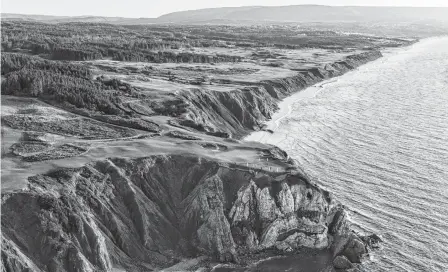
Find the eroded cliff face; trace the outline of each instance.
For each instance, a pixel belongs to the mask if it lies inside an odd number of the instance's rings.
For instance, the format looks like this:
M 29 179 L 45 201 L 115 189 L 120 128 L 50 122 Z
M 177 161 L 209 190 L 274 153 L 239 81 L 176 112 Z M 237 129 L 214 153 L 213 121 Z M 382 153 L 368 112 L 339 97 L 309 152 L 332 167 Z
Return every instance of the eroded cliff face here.
M 244 88 L 226 92 L 216 91 L 190 90 L 182 92 L 182 99 L 189 105 L 186 112 L 179 121 L 182 126 L 189 127 L 218 136 L 239 138 L 254 130 L 258 130 L 263 122 L 271 118 L 272 114 L 278 109 L 277 104 L 280 100 L 293 93 L 299 91 L 316 83 L 332 77 L 339 76 L 368 62 L 379 58 L 383 55 L 378 51 L 370 51 L 362 53 L 346 56 L 343 60 L 328 64 L 322 67 L 299 70 L 294 76 L 267 80 L 255 83 L 251 82 L 234 82 L 240 85 L 248 85 Z
M 288 251 L 302 247 L 317 248 L 331 247 L 335 236 L 348 234 L 348 225 L 342 207 L 333 200 L 329 193 L 312 184 L 301 174 L 263 172 L 234 165 L 227 165 L 192 156 L 177 155 L 173 156 L 155 156 L 130 160 L 124 159 L 111 159 L 97 162 L 78 169 L 62 170 L 31 178 L 28 190 L 2 196 L 2 259 L 6 271 L 83 271 L 111 271 L 112 267 L 124 268 L 130 271 L 149 271 L 174 264 L 183 257 L 210 255 L 217 260 L 238 262 L 239 251 L 252 252 L 270 248 Z

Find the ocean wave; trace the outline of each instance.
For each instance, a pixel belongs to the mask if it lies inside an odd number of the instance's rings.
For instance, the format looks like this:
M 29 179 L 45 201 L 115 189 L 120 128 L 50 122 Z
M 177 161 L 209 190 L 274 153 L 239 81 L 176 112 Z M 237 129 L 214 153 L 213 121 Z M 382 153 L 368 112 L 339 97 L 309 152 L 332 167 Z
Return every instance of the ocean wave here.
M 383 249 L 374 255 L 374 260 L 364 264 L 365 271 L 448 271 L 448 159 L 448 84 L 446 72 L 448 65 L 448 38 L 425 40 L 409 48 L 368 64 L 335 80 L 322 85 L 314 95 L 289 103 L 287 114 L 277 121 L 274 134 L 263 136 L 262 141 L 277 145 L 287 151 L 307 172 L 313 179 L 332 192 L 353 211 L 353 221 L 364 230 L 383 234 L 385 238 Z

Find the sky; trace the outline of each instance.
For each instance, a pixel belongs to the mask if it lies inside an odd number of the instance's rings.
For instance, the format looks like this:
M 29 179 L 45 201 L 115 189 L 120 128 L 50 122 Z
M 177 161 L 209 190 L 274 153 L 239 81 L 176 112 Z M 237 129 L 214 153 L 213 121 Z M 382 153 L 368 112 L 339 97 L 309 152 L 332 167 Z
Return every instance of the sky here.
M 448 7 L 448 0 L 156 0 L 54 0 L 1 0 L 1 12 L 6 13 L 36 14 L 45 15 L 75 16 L 82 15 L 110 16 L 129 17 L 144 17 L 151 18 L 172 12 L 205 8 L 224 7 L 255 6 L 279 6 L 288 5 L 311 4 L 348 6 L 411 6 Z

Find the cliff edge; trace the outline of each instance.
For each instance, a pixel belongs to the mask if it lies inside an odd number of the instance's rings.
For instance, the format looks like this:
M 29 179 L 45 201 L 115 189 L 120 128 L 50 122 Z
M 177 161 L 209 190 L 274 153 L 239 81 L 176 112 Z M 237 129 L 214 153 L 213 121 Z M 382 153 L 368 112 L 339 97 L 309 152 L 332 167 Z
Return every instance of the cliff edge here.
M 315 267 L 302 267 L 311 271 L 352 270 L 379 241 L 377 236 L 360 236 L 351 230 L 347 211 L 331 194 L 312 182 L 285 152 L 273 146 L 239 140 L 250 132 L 263 129 L 263 124 L 277 109 L 277 103 L 285 97 L 323 80 L 341 75 L 381 56 L 380 51 L 371 49 L 303 49 L 296 51 L 273 46 L 261 49 L 229 46 L 234 58 L 223 55 L 207 58 L 206 54 L 221 52 L 221 48 L 199 47 L 202 52 L 188 55 L 183 53 L 138 55 L 140 62 L 126 62 L 107 59 L 64 62 L 40 56 L 11 52 L 2 54 L 2 257 L 3 271 L 80 271 L 216 271 L 246 269 L 257 269 L 258 261 L 276 255 L 295 255 L 298 259 L 302 257 L 325 256 Z M 154 55 L 159 58 L 157 62 L 151 62 Z M 218 263 L 232 264 L 223 268 Z M 83 59 L 85 53 L 76 51 Z

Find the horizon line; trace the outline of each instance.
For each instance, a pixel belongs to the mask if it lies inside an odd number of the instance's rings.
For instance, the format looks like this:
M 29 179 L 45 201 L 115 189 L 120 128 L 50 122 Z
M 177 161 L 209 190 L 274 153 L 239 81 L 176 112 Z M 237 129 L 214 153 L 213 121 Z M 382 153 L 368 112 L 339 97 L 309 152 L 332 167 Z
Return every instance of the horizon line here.
M 300 4 L 296 5 L 290 5 L 268 6 L 233 6 L 217 7 L 194 9 L 169 12 L 155 17 L 125 17 L 118 15 L 87 15 L 89 14 L 81 15 L 65 15 L 45 14 L 27 13 L 5 12 L 1 12 L 0 15 L 7 14 L 15 15 L 36 16 L 41 16 L 64 17 L 74 17 L 72 18 L 81 17 L 96 17 L 111 18 L 134 19 L 156 19 L 169 14 L 184 12 L 214 9 L 229 8 L 245 8 L 243 7 L 251 8 L 249 7 L 256 8 L 272 8 L 281 7 L 304 6 L 309 6 L 332 7 L 356 7 L 379 8 L 448 8 L 448 7 L 444 6 L 390 6 L 384 5 L 380 6 L 370 5 L 361 6 L 353 5 L 331 5 L 309 4 Z

